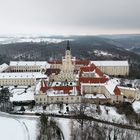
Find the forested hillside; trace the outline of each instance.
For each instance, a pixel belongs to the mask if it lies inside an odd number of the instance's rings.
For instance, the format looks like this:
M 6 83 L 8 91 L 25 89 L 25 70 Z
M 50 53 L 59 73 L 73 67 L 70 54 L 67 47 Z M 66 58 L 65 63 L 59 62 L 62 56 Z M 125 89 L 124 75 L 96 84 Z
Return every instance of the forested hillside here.
M 0 63 L 6 62 L 7 64 L 11 60 L 46 60 L 61 59 L 61 58 L 64 54 L 66 46 L 66 40 L 70 40 L 70 46 L 72 51 L 72 55 L 77 57 L 79 59 L 101 60 L 128 60 L 130 63 L 132 67 L 131 71 L 136 75 L 140 75 L 139 69 L 140 67 L 140 56 L 139 54 L 127 49 L 130 48 L 129 40 L 128 42 L 129 46 L 127 47 L 126 48 L 127 41 L 126 37 L 122 37 L 122 39 L 121 38 L 117 36 L 112 37 L 104 36 L 71 36 L 67 37 L 59 36 L 51 36 L 50 39 L 54 39 L 56 40 L 58 39 L 63 41 L 61 41 L 51 42 L 42 40 L 42 36 L 40 39 L 42 41 L 36 42 L 31 41 L 27 42 L 16 42 L 6 43 L 0 44 Z M 122 43 L 119 40 L 123 40 Z M 134 39 L 133 38 L 133 42 L 134 44 L 134 40 Z M 130 35 L 128 39 L 130 39 Z M 138 36 L 137 38 L 136 40 L 138 40 Z

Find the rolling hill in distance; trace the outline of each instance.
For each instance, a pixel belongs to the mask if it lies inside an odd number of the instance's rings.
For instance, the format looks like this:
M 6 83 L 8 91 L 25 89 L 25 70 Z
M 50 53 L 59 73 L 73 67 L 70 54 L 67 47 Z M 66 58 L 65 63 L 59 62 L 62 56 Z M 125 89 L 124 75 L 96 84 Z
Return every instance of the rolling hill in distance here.
M 3 55 L 9 55 L 13 61 L 13 59 L 24 59 L 24 55 L 29 56 L 25 59 L 35 59 L 35 56 L 40 60 L 50 59 L 50 57 L 59 58 L 59 55 L 64 53 L 64 49 L 66 46 L 66 40 L 70 40 L 70 44 L 72 49 L 72 53 L 78 57 L 82 59 L 107 59 L 107 60 L 111 59 L 115 60 L 129 59 L 133 61 L 139 61 L 140 55 L 139 57 L 140 43 L 140 35 L 135 35 L 131 34 L 133 35 L 109 35 L 89 36 L 66 36 L 68 37 L 62 36 L 48 36 L 22 37 L 11 37 L 1 36 L 0 39 L 0 54 Z M 39 56 L 43 49 L 44 52 L 45 50 L 44 55 Z M 33 58 L 32 58 L 28 55 L 33 55 Z M 49 52 L 50 56 L 47 56 Z
M 75 56 L 80 59 L 101 60 L 129 60 L 130 64 L 137 70 L 137 73 L 140 73 L 138 70 L 140 66 L 140 35 L 138 34 L 124 35 L 109 35 L 87 36 L 42 36 L 24 37 L 20 36 L 18 37 L 8 36 L 10 37 L 5 36 L 1 36 L 0 39 L 0 63 L 6 62 L 7 64 L 11 60 L 48 60 L 61 59 L 61 58 L 64 54 L 64 53 L 66 46 L 66 41 L 70 39 L 70 44 L 72 52 L 72 55 Z

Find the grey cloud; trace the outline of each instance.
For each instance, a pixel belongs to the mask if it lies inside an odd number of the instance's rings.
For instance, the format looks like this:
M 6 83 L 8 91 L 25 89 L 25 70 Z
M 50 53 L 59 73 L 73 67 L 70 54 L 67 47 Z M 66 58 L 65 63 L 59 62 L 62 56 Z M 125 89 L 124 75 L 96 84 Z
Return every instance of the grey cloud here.
M 0 29 L 1 33 L 17 32 L 24 33 L 31 33 L 29 32 L 35 33 L 50 32 L 55 33 L 55 29 L 57 33 L 62 31 L 68 33 L 72 33 L 76 34 L 76 31 L 80 33 L 88 33 L 90 29 L 90 34 L 92 34 L 91 30 L 98 31 L 98 29 L 108 32 L 118 30 L 123 33 L 123 31 L 131 30 L 133 32 L 140 31 L 140 0 L 4 0 L 6 1 L 0 0 L 0 18 L 1 20 L 0 25 Z

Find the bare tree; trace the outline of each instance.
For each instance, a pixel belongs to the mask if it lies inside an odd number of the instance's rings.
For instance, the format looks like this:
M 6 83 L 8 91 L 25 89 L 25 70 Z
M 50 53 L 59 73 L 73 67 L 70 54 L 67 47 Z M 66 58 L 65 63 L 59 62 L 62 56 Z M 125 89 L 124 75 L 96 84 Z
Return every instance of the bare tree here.
M 88 105 L 89 104 L 82 103 L 80 104 L 74 104 L 71 108 L 73 115 L 77 116 L 76 117 L 76 121 L 80 124 L 80 134 L 81 132 L 80 136 L 81 134 L 81 140 L 85 140 L 83 138 L 83 130 L 85 118 L 87 117 L 86 112 Z
M 64 140 L 64 137 L 62 132 L 61 129 L 60 129 L 55 121 L 56 120 L 51 119 L 47 119 L 49 118 L 45 115 L 47 114 L 42 114 L 40 118 L 40 121 L 38 125 L 40 129 L 40 133 L 37 139 L 38 140 Z

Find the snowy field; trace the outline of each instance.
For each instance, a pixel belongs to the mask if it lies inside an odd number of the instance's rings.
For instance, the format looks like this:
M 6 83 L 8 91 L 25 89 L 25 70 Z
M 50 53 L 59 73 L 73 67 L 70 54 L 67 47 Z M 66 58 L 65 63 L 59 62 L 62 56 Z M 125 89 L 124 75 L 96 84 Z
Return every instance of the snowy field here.
M 71 138 L 71 120 L 70 119 L 60 118 L 56 118 L 55 120 L 58 124 L 58 125 L 60 128 L 64 136 L 64 139 L 66 140 L 70 140 Z
M 12 93 L 12 98 L 11 96 L 10 101 L 28 101 L 26 100 L 30 101 L 28 100 L 34 100 L 34 94 L 35 90 L 34 92 L 35 88 L 34 86 L 33 86 L 29 88 L 26 86 L 18 86 L 20 87 L 16 88 L 11 87 L 9 88 L 11 93 Z M 26 92 L 25 90 L 26 88 Z
M 36 140 L 37 134 L 37 120 L 36 118 L 28 117 L 23 117 L 23 118 L 19 116 L 18 118 L 18 116 L 12 117 L 12 116 L 5 113 L 0 113 L 0 140 Z
M 95 50 L 94 53 L 96 56 L 112 56 L 112 54 L 107 52 L 108 51 Z

